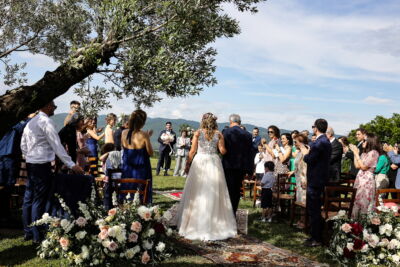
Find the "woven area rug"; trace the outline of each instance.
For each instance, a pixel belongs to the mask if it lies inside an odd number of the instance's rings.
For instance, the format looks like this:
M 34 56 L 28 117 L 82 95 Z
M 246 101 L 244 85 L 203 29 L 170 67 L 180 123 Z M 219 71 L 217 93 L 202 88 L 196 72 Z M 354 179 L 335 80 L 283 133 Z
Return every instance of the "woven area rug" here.
M 154 193 L 159 194 L 174 200 L 178 200 L 177 201 L 181 199 L 183 192 L 180 190 L 163 191 L 156 191 L 155 189 Z
M 236 236 L 238 237 L 222 241 L 204 242 L 187 240 L 182 238 L 178 241 L 182 242 L 187 247 L 204 257 L 209 259 L 215 263 L 225 266 L 229 265 L 240 266 L 272 266 L 277 267 L 282 266 L 296 266 L 305 267 L 330 266 L 327 264 L 323 264 L 316 262 L 287 250 L 281 249 L 267 243 L 245 235 Z

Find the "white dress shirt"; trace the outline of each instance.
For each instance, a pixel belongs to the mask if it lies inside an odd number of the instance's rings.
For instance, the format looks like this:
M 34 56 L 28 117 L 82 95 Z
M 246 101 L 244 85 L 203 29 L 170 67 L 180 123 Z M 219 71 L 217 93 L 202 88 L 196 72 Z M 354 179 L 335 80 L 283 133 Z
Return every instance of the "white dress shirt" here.
M 51 119 L 44 112 L 39 112 L 27 125 L 24 130 L 21 141 L 21 149 L 27 163 L 38 164 L 48 163 L 55 160 L 55 154 L 59 157 L 64 164 L 69 168 L 73 167 L 75 164 L 62 145 L 59 136 Z
M 262 174 L 266 173 L 265 172 L 265 168 L 264 166 L 265 160 L 265 155 L 262 151 L 262 157 L 260 160 L 260 153 L 261 152 L 257 153 L 254 159 L 254 163 L 256 166 L 256 170 L 255 170 L 257 174 L 263 173 Z

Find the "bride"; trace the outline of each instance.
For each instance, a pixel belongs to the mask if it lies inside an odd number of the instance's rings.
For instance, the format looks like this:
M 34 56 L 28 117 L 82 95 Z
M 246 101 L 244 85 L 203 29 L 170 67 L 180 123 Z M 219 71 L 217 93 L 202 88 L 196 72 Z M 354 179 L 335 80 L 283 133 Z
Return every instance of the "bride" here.
M 217 118 L 211 113 L 205 113 L 202 118 L 200 129 L 195 132 L 192 143 L 192 147 L 189 153 L 188 163 L 192 162 L 187 178 L 182 198 L 178 208 L 177 217 L 177 224 L 180 235 L 191 240 L 221 240 L 233 237 L 237 234 L 237 226 L 229 196 L 221 160 L 218 154 L 218 150 L 223 156 L 226 152 L 223 135 L 218 131 Z

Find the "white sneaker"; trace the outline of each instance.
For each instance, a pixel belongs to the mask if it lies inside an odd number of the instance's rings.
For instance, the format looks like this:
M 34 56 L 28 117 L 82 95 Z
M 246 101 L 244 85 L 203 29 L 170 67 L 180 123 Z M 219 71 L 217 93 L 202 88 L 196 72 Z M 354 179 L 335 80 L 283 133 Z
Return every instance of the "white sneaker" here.
M 273 222 L 272 221 L 272 218 L 270 218 L 266 221 L 269 223 Z
M 266 218 L 263 218 L 262 217 L 261 222 L 266 222 Z

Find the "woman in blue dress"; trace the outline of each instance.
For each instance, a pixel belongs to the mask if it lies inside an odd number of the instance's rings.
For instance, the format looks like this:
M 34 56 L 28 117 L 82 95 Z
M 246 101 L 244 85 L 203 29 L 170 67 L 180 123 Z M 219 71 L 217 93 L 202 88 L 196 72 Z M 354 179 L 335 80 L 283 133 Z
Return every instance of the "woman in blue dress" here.
M 129 121 L 129 128 L 122 132 L 121 140 L 123 150 L 122 163 L 122 178 L 133 178 L 143 180 L 150 180 L 147 193 L 147 203 L 152 203 L 152 171 L 150 161 L 150 157 L 154 154 L 150 140 L 150 136 L 152 135 L 152 129 L 149 132 L 141 131 L 147 119 L 147 114 L 141 110 L 137 110 L 131 113 Z M 120 189 L 136 189 L 138 185 L 136 184 L 123 184 Z
M 89 149 L 90 153 L 89 152 L 89 157 L 98 157 L 98 140 L 99 140 L 104 137 L 104 133 L 100 134 L 102 135 L 97 135 L 97 128 L 96 130 L 97 119 L 95 118 L 89 118 L 86 123 L 87 125 L 87 133 L 88 137 L 86 141 L 87 148 Z

